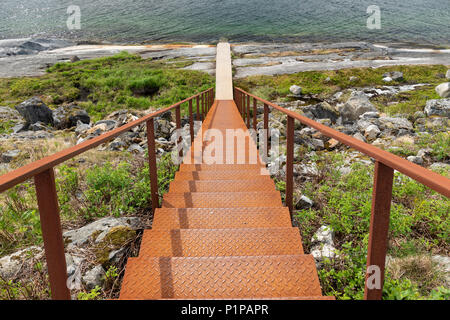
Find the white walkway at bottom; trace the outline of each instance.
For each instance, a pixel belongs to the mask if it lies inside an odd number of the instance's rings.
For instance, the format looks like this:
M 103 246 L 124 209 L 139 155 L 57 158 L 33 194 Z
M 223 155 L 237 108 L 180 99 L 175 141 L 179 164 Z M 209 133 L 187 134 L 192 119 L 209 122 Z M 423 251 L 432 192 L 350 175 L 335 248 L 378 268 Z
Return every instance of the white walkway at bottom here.
M 231 54 L 230 43 L 220 43 L 217 45 L 216 68 L 216 100 L 233 100 L 233 94 L 232 73 Z

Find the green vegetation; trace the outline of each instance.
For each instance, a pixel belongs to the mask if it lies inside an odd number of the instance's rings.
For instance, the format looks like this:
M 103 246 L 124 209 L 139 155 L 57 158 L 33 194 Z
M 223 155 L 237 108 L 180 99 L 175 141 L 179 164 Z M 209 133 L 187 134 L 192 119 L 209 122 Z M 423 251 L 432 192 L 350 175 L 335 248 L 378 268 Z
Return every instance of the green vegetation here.
M 332 261 L 325 261 L 323 267 L 318 272 L 325 295 L 335 295 L 339 299 L 362 299 L 364 291 L 364 271 L 366 267 L 366 259 L 370 221 L 373 179 L 373 166 L 367 167 L 359 163 L 353 164 L 351 173 L 343 176 L 337 169 L 344 164 L 343 155 L 323 152 L 316 157 L 319 173 L 312 181 L 307 181 L 296 186 L 305 195 L 313 199 L 315 205 L 313 209 L 297 211 L 295 217 L 301 231 L 303 243 L 306 250 L 312 249 L 310 239 L 321 225 L 330 225 L 335 231 L 335 244 L 340 257 Z M 430 261 L 430 253 L 446 255 L 450 249 L 449 240 L 450 226 L 448 222 L 450 210 L 450 201 L 445 197 L 425 187 L 421 184 L 399 173 L 395 173 L 389 235 L 389 254 L 393 260 L 387 272 L 384 293 L 384 299 L 450 299 L 450 290 L 438 286 L 444 281 L 443 276 Z M 400 264 L 402 272 L 395 272 L 395 266 Z M 440 172 L 448 176 L 449 172 Z
M 109 215 L 120 216 L 145 214 L 151 208 L 150 185 L 148 161 L 144 158 L 135 160 L 132 164 L 122 161 L 116 164 L 107 163 L 89 168 L 63 165 L 58 168 L 57 179 L 57 188 L 62 219 L 63 223 L 80 224 L 85 224 L 97 218 Z M 11 189 L 0 197 L 0 257 L 13 252 L 21 248 L 42 243 L 42 236 L 39 215 L 37 208 L 34 184 L 30 181 L 17 186 Z M 167 152 L 158 162 L 158 176 L 160 196 L 167 192 L 169 184 L 178 168 L 171 160 L 171 154 Z
M 100 295 L 101 288 L 98 286 L 97 286 L 89 292 L 79 292 L 78 295 L 78 300 L 98 300 Z
M 273 101 L 277 99 L 288 100 L 289 90 L 290 86 L 294 84 L 301 86 L 304 94 L 312 94 L 316 95 L 320 98 L 327 98 L 339 91 L 354 87 L 380 87 L 386 85 L 395 85 L 427 83 L 431 85 L 417 88 L 416 90 L 410 92 L 400 93 L 392 97 L 388 97 L 382 96 L 373 100 L 376 106 L 383 112 L 390 114 L 404 113 L 411 114 L 417 111 L 423 111 L 427 99 L 438 99 L 439 97 L 434 90 L 435 86 L 444 80 L 439 76 L 445 74 L 448 68 L 445 66 L 438 65 L 434 66 L 400 66 L 384 67 L 375 69 L 369 68 L 357 68 L 332 71 L 310 71 L 287 75 L 271 76 L 253 76 L 235 81 L 235 85 L 265 99 Z M 404 73 L 404 81 L 393 81 L 388 84 L 383 81 L 383 74 L 391 71 L 400 71 Z M 349 77 L 357 77 L 357 81 L 351 81 Z M 388 102 L 398 102 L 398 104 L 388 105 Z
M 447 132 L 438 132 L 433 134 L 419 134 L 416 143 L 412 144 L 408 143 L 402 143 L 397 146 L 395 146 L 388 148 L 388 151 L 395 154 L 403 157 L 407 157 L 412 155 L 416 155 L 419 150 L 430 148 L 430 156 L 431 156 L 439 161 L 444 162 L 450 160 L 450 134 Z
M 85 109 L 94 120 L 98 120 L 115 110 L 122 109 L 146 109 L 167 106 L 184 99 L 208 88 L 213 86 L 213 78 L 205 72 L 178 69 L 187 66 L 186 62 L 172 61 L 154 61 L 147 59 L 143 59 L 138 56 L 123 52 L 112 57 L 101 58 L 70 63 L 58 63 L 48 69 L 46 75 L 39 77 L 31 77 L 12 79 L 0 79 L 0 105 L 14 106 L 33 96 L 40 96 L 53 109 L 60 105 L 74 103 Z M 4 129 L 0 128 L 0 133 Z

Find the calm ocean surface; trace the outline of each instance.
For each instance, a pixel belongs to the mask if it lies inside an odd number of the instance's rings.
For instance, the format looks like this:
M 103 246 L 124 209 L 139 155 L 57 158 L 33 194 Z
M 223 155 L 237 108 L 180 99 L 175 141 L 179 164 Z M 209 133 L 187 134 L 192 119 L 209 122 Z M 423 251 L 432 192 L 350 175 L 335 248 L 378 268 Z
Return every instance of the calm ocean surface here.
M 66 38 L 84 40 L 101 40 L 132 43 L 158 40 L 171 41 L 213 42 L 223 37 L 231 41 L 264 41 L 272 42 L 295 41 L 299 42 L 314 41 L 335 42 L 353 40 L 362 40 L 372 42 L 399 42 L 415 44 L 450 45 L 450 0 L 359 0 L 208 0 L 39 0 L 0 0 L 0 39 L 34 36 Z M 81 29 L 69 31 L 66 25 L 68 6 L 74 4 L 81 8 Z M 381 30 L 369 30 L 365 24 L 369 16 L 366 12 L 369 5 L 378 5 L 381 10 Z

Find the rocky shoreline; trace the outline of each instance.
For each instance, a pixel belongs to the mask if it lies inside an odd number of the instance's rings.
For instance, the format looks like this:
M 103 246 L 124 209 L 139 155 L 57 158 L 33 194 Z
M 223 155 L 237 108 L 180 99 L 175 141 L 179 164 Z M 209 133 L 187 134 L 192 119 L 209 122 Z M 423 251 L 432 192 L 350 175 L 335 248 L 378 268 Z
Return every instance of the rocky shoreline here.
M 231 44 L 234 56 L 233 65 L 236 71 L 235 78 L 241 78 L 253 75 L 275 75 L 296 73 L 304 71 L 335 70 L 360 67 L 371 67 L 376 68 L 384 66 L 407 65 L 422 65 L 439 64 L 450 65 L 450 49 L 441 49 L 419 48 L 408 45 L 402 47 L 397 44 L 380 45 L 363 42 L 345 42 L 341 43 L 280 43 L 276 44 L 256 43 L 241 43 Z M 69 40 L 24 38 L 20 39 L 0 40 L 0 78 L 28 76 L 38 76 L 44 74 L 46 69 L 58 62 L 69 61 L 75 57 L 81 60 L 110 56 L 123 51 L 139 54 L 145 59 L 179 59 L 189 61 L 193 63 L 185 69 L 190 70 L 199 70 L 214 74 L 215 70 L 215 45 L 197 44 L 147 44 L 143 45 L 81 44 Z

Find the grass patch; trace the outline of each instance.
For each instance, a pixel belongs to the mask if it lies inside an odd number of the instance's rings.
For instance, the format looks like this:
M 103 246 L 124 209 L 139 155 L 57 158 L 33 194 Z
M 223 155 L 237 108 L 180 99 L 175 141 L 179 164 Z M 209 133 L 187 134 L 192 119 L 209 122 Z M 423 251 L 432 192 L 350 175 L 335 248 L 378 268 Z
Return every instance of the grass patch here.
M 186 98 L 213 86 L 214 78 L 204 72 L 189 70 L 180 70 L 186 63 L 155 61 L 141 58 L 137 55 L 122 52 L 114 56 L 89 60 L 84 60 L 73 63 L 58 63 L 48 69 L 47 74 L 40 77 L 32 77 L 9 79 L 0 79 L 0 105 L 14 106 L 33 96 L 40 96 L 47 103 L 50 108 L 57 108 L 60 104 L 74 103 L 86 109 L 95 122 L 115 110 L 122 109 L 144 109 L 164 107 Z
M 339 299 L 363 299 L 364 278 L 370 221 L 373 178 L 373 164 L 368 167 L 359 163 L 353 163 L 351 173 L 343 176 L 338 169 L 344 162 L 343 154 L 332 154 L 324 152 L 317 155 L 319 174 L 311 181 L 300 182 L 296 187 L 315 202 L 313 209 L 297 211 L 295 217 L 301 232 L 306 253 L 311 249 L 310 239 L 322 224 L 330 225 L 335 231 L 335 244 L 341 258 L 331 261 L 325 261 L 318 274 L 325 294 L 335 296 Z M 395 259 L 403 259 L 401 270 L 388 268 L 383 295 L 384 299 L 440 299 L 449 297 L 449 290 L 438 286 L 443 280 L 436 269 L 424 263 L 424 255 L 437 254 L 449 254 L 449 237 L 450 227 L 448 223 L 450 208 L 450 201 L 445 197 L 425 187 L 419 183 L 399 173 L 394 174 L 393 202 L 391 210 L 388 254 Z M 450 172 L 442 172 L 447 177 Z
M 245 90 L 261 96 L 262 98 L 270 100 L 289 100 L 288 95 L 290 94 L 289 87 L 295 84 L 302 87 L 304 94 L 314 94 L 323 99 L 328 98 L 339 91 L 354 87 L 363 87 L 406 84 L 428 83 L 430 86 L 422 87 L 410 92 L 402 93 L 392 98 L 381 97 L 374 101 L 381 111 L 391 114 L 400 113 L 413 113 L 424 108 L 427 99 L 434 99 L 439 97 L 434 91 L 434 87 L 444 80 L 438 76 L 446 73 L 448 67 L 441 65 L 434 65 L 432 66 L 397 66 L 383 67 L 375 69 L 369 68 L 359 68 L 345 69 L 333 71 L 310 71 L 287 75 L 269 76 L 252 76 L 245 78 L 236 80 L 235 85 Z M 400 71 L 404 73 L 404 81 L 393 81 L 387 85 L 383 80 L 383 74 L 392 71 Z M 400 103 L 392 106 L 387 106 L 388 101 L 396 101 Z M 357 81 L 350 81 L 350 77 L 357 77 Z
M 145 157 L 122 157 L 115 161 L 107 161 L 103 163 L 80 165 L 73 161 L 57 167 L 56 183 L 63 227 L 77 227 L 104 216 L 120 216 L 145 214 L 151 207 L 150 184 L 148 162 Z M 13 188 L 0 196 L 0 257 L 11 253 L 21 248 L 42 243 L 42 236 L 34 186 L 33 181 L 29 181 Z M 158 162 L 158 171 L 159 193 L 161 197 L 168 190 L 169 184 L 173 178 L 178 167 L 171 162 L 171 154 L 167 152 Z

